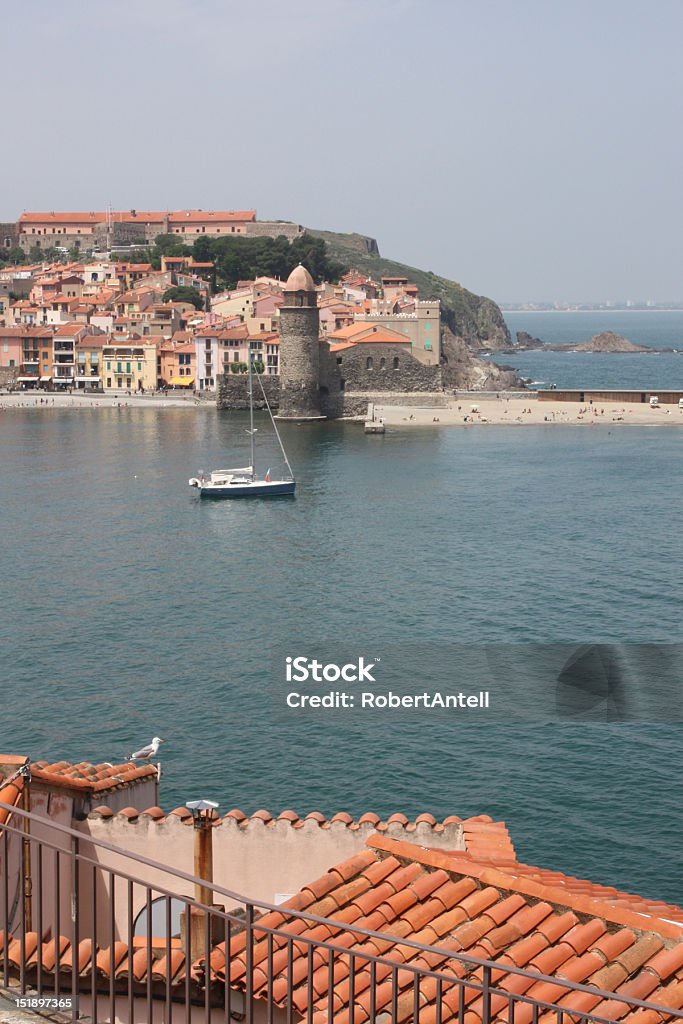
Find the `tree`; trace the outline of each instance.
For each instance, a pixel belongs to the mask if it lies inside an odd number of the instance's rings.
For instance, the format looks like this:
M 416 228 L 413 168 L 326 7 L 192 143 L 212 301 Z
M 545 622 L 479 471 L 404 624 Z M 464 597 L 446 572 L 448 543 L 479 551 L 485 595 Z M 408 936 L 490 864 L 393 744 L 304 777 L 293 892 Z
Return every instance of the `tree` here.
M 198 310 L 203 310 L 205 306 L 204 298 L 197 289 L 189 286 L 173 286 L 164 292 L 163 299 L 164 302 L 186 302 L 190 303 Z
M 16 245 L 10 248 L 0 248 L 0 264 L 20 265 L 25 262 L 25 251 L 19 246 Z
M 231 236 L 227 237 L 203 237 L 195 241 L 192 252 L 194 259 L 200 262 L 212 261 L 216 264 L 217 276 L 220 286 L 231 288 L 236 286 L 237 281 L 252 279 L 259 276 L 270 276 L 285 280 L 298 263 L 302 263 L 308 268 L 315 280 L 337 280 L 347 267 L 328 258 L 325 240 L 304 234 L 290 243 L 286 236 L 268 237 Z
M 181 241 L 174 234 L 162 234 L 155 237 L 154 245 L 155 254 L 159 256 L 192 256 L 192 249 Z

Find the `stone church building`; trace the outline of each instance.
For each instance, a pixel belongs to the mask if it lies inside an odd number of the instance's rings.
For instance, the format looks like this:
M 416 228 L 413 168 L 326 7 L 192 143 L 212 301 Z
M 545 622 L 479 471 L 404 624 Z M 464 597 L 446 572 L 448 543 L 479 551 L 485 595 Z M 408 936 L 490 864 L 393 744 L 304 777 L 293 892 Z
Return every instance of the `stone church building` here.
M 392 404 L 433 404 L 435 397 L 443 398 L 442 368 L 430 352 L 428 362 L 416 357 L 411 339 L 394 330 L 383 327 L 381 321 L 358 324 L 358 330 L 347 330 L 349 336 L 321 338 L 315 284 L 309 272 L 300 264 L 291 273 L 284 287 L 284 302 L 280 310 L 280 375 L 261 377 L 270 404 L 280 418 L 300 421 L 365 415 L 369 403 Z M 245 408 L 247 401 L 246 382 L 243 376 L 224 375 L 218 385 L 218 406 L 231 409 Z M 254 397 L 257 406 L 260 389 L 255 388 Z

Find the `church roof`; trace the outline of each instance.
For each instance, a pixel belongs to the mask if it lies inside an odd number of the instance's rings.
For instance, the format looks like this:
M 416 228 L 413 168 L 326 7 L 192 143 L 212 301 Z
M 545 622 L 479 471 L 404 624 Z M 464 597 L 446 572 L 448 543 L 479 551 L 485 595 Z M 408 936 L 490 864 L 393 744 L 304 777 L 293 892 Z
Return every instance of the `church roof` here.
M 306 268 L 300 263 L 290 274 L 284 287 L 286 291 L 315 291 L 315 284 L 312 277 Z

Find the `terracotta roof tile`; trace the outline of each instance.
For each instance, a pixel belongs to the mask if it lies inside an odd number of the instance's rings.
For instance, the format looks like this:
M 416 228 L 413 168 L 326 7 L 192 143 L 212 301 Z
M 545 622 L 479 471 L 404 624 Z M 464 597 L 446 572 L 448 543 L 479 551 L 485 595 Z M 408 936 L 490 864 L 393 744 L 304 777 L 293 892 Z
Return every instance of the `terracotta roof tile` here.
M 12 807 L 18 806 L 23 794 L 25 786 L 25 780 L 23 776 L 18 776 L 10 782 L 3 784 L 0 780 L 0 803 L 6 804 Z M 5 824 L 9 819 L 12 812 L 6 808 L 0 807 L 0 824 Z
M 98 794 L 131 786 L 157 776 L 157 767 L 152 764 L 141 765 L 131 762 L 116 765 L 106 764 L 95 765 L 85 762 L 74 764 L 64 761 L 49 763 L 44 760 L 32 763 L 31 772 L 34 782 L 42 783 L 53 787 Z
M 337 902 L 337 926 L 368 928 L 383 932 L 382 936 L 366 937 L 342 930 L 335 940 L 358 951 L 353 1019 L 364 1020 L 369 1008 L 369 969 L 360 956 L 365 951 L 400 963 L 411 962 L 465 976 L 465 967 L 448 956 L 460 950 L 484 957 L 489 951 L 501 970 L 495 972 L 494 983 L 510 993 L 521 993 L 550 1002 L 566 999 L 566 1005 L 591 1010 L 605 996 L 572 992 L 566 986 L 573 982 L 596 984 L 610 969 L 616 985 L 632 979 L 638 992 L 645 991 L 656 1001 L 663 980 L 683 974 L 683 930 L 678 928 L 676 945 L 663 949 L 668 940 L 648 930 L 654 919 L 642 917 L 640 937 L 633 927 L 608 926 L 601 913 L 607 905 L 594 898 L 595 913 L 574 911 L 553 898 L 558 888 L 508 875 L 504 864 L 498 871 L 459 855 L 450 855 L 377 835 L 369 841 L 374 860 L 351 858 L 327 873 L 324 897 L 306 908 L 315 915 Z M 336 963 L 333 980 L 334 1024 L 347 1019 L 350 982 L 347 963 Z M 317 997 L 312 1020 L 324 1024 L 330 975 L 325 962 L 315 966 L 313 980 Z M 465 1021 L 474 1024 L 482 1020 L 481 997 L 474 980 L 482 975 L 478 967 L 464 990 Z M 306 1011 L 306 944 L 297 944 L 294 984 L 297 1007 Z M 436 986 L 423 978 L 421 1024 L 435 1020 Z M 399 1004 L 407 1021 L 412 1013 L 412 975 L 399 970 Z M 445 1022 L 462 1011 L 460 1005 L 461 992 L 455 986 L 444 995 L 441 1019 Z M 392 985 L 377 975 L 376 1013 L 389 1012 Z M 504 994 L 494 996 L 495 1022 L 508 1020 L 509 998 Z M 530 1024 L 533 1018 L 531 1004 L 516 1004 L 514 1024 Z M 534 979 L 508 973 L 511 965 L 520 965 L 550 977 Z M 420 952 L 403 940 L 411 939 L 439 946 L 434 951 Z M 301 920 L 294 923 L 301 938 L 314 936 L 313 923 L 301 931 Z M 373 884 L 357 894 L 353 879 L 366 882 L 372 873 Z M 288 983 L 283 975 L 275 996 L 285 997 Z M 501 945 L 494 952 L 491 940 L 495 933 Z M 633 1010 L 626 1010 L 630 1024 L 636 1019 Z M 671 924 L 663 919 L 659 924 L 665 931 Z M 269 914 L 262 925 L 273 927 Z M 575 900 L 591 899 L 589 895 L 580 894 Z M 502 852 L 506 865 L 510 850 Z M 328 888 L 337 877 L 338 888 Z M 613 907 L 614 916 L 619 917 L 622 911 Z M 241 977 L 237 968 L 232 981 Z M 494 876 L 497 885 L 486 884 Z M 390 861 L 388 873 L 381 868 Z

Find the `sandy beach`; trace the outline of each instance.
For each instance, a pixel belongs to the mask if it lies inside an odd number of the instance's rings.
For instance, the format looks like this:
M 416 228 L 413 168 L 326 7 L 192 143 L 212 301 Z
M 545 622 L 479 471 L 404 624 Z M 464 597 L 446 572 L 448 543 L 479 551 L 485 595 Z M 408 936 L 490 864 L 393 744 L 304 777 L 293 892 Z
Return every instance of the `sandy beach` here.
M 114 407 L 153 408 L 201 408 L 215 410 L 215 398 L 196 398 L 192 393 L 188 394 L 177 392 L 165 395 L 159 394 L 129 394 L 125 392 L 104 395 L 94 394 L 56 392 L 38 393 L 31 391 L 10 393 L 0 393 L 0 409 L 35 408 L 40 409 L 63 408 L 110 408 Z
M 467 399 L 450 399 L 446 408 L 435 408 L 375 404 L 374 410 L 375 419 L 382 419 L 387 427 L 456 426 L 467 427 L 488 426 L 571 425 L 600 426 L 608 425 L 683 426 L 683 410 L 674 405 L 664 405 L 654 408 L 644 404 L 609 402 L 589 404 L 554 401 L 540 401 L 532 395 L 519 398 L 479 399 L 474 395 Z M 0 393 L 0 410 L 27 409 L 77 408 L 200 409 L 214 411 L 216 407 L 214 397 L 197 398 L 193 395 L 180 393 L 144 395 L 126 393 L 102 395 L 85 394 L 16 392 L 11 394 Z
M 527 426 L 580 425 L 588 426 L 625 425 L 660 426 L 666 425 L 683 426 L 683 410 L 674 405 L 662 405 L 653 409 L 649 405 L 612 402 L 596 403 L 591 405 L 572 402 L 540 401 L 532 396 L 521 398 L 478 399 L 473 395 L 471 399 L 450 400 L 448 407 L 442 409 L 375 405 L 375 419 L 383 419 L 386 427 L 432 426 L 436 424 L 451 426 L 472 427 L 491 425 Z

